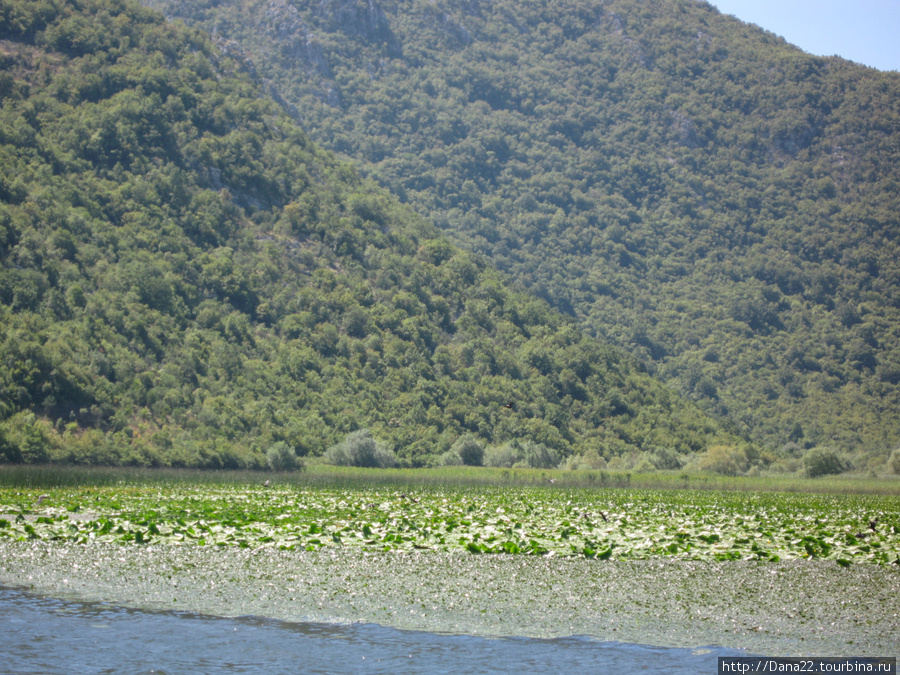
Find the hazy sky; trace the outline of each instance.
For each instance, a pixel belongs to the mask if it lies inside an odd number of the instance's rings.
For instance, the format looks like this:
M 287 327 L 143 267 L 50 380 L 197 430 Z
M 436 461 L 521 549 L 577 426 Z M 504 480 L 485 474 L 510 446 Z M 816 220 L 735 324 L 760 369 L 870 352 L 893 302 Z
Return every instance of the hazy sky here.
M 883 70 L 900 70 L 900 0 L 707 0 L 723 13 L 733 15 L 746 22 L 755 24 L 784 38 L 789 42 L 812 54 L 823 56 L 837 55 L 852 61 Z

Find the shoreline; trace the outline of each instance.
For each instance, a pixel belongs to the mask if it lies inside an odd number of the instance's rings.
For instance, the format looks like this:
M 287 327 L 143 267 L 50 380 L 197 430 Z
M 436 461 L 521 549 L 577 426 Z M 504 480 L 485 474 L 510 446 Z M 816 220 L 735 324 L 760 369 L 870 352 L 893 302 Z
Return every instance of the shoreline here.
M 900 656 L 900 570 L 874 565 L 839 566 L 832 561 L 706 562 L 672 560 L 608 561 L 435 552 L 375 553 L 346 548 L 311 551 L 163 545 L 81 544 L 0 540 L 0 584 L 48 596 L 89 601 L 103 601 L 142 609 L 187 611 L 227 617 L 254 616 L 293 622 L 372 623 L 401 629 L 491 637 L 514 636 L 537 638 L 588 636 L 598 640 L 681 648 L 724 647 L 764 656 Z

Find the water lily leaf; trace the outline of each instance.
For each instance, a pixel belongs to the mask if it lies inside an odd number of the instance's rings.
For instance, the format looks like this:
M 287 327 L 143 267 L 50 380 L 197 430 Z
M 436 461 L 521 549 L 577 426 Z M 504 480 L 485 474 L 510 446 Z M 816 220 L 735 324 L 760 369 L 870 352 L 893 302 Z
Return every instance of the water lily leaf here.
M 513 554 L 517 554 L 521 552 L 520 547 L 515 542 L 511 541 L 506 541 L 500 545 L 506 553 Z

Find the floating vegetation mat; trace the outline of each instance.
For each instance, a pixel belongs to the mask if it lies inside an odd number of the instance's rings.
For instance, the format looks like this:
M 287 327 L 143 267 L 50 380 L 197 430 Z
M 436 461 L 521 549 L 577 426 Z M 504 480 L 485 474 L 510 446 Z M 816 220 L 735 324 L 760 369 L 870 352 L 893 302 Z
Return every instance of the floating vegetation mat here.
M 752 561 L 704 562 L 677 560 L 604 561 L 504 555 L 490 556 L 418 551 L 367 552 L 353 549 L 287 550 L 155 545 L 125 547 L 112 543 L 18 542 L 0 540 L 0 583 L 55 597 L 103 601 L 149 609 L 181 610 L 230 617 L 253 615 L 288 621 L 335 623 L 367 622 L 398 628 L 457 634 L 543 638 L 585 635 L 604 641 L 691 648 L 722 646 L 760 655 L 891 655 L 900 653 L 900 574 L 891 567 L 859 564 L 846 569 L 827 561 L 756 562 Z
M 894 497 L 840 495 L 640 490 L 557 490 L 550 488 L 488 488 L 422 489 L 406 492 L 365 488 L 304 488 L 297 487 L 171 485 L 64 489 L 46 492 L 0 489 L 0 538 L 78 542 L 103 541 L 131 544 L 165 543 L 200 546 L 315 550 L 333 548 L 378 551 L 428 551 L 637 560 L 665 557 L 700 561 L 826 559 L 843 566 L 864 563 L 900 565 L 900 500 Z
M 0 489 L 0 582 L 52 595 L 111 601 L 142 607 L 180 609 L 226 616 L 257 615 L 292 621 L 361 622 L 440 632 L 538 637 L 589 635 L 599 639 L 682 647 L 721 645 L 759 654 L 883 655 L 900 653 L 900 539 L 897 497 L 794 494 L 532 488 L 472 488 L 397 490 L 371 487 L 323 488 L 188 485 L 145 485 L 45 490 Z

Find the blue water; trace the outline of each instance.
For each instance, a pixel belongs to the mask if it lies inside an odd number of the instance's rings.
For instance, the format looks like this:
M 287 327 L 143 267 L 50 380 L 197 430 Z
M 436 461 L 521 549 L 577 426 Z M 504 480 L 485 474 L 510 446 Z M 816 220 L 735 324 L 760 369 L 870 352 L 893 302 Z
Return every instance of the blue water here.
M 665 648 L 596 641 L 583 637 L 554 639 L 488 638 L 398 630 L 369 624 L 339 625 L 282 622 L 255 617 L 223 618 L 182 612 L 146 611 L 102 603 L 63 601 L 0 586 L 0 672 L 7 673 L 283 673 L 490 673 L 558 671 L 589 672 L 633 672 L 642 670 L 672 673 L 717 672 L 717 657 L 744 653 L 722 649 L 698 650 Z

